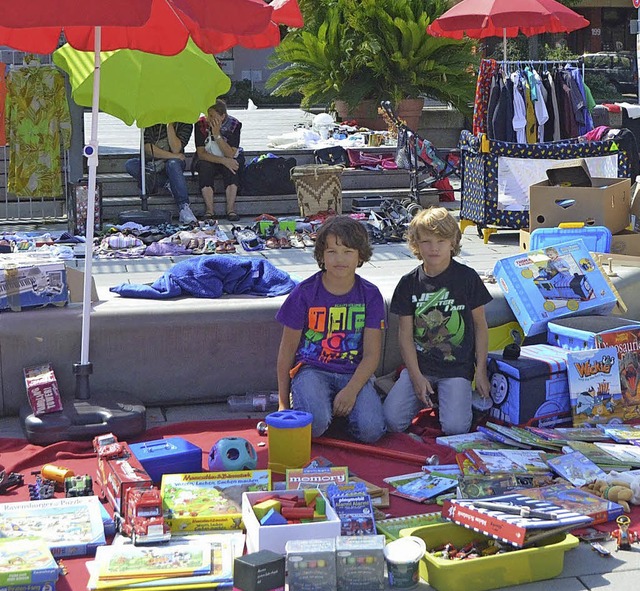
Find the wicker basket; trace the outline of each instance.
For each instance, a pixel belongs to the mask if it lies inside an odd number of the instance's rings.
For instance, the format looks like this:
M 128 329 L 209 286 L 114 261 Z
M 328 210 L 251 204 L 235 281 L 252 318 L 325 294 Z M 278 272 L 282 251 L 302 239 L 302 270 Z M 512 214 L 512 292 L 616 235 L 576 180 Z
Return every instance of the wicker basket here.
M 343 166 L 320 164 L 294 166 L 291 170 L 291 178 L 295 186 L 301 215 L 306 216 L 325 210 L 332 209 L 337 213 L 342 213 L 342 198 L 341 177 Z

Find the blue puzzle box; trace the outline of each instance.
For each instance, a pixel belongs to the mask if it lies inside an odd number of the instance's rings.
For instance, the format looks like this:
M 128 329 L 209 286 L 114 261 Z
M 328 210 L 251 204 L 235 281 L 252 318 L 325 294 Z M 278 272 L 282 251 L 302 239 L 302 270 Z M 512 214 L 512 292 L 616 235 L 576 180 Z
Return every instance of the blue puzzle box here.
M 526 337 L 546 331 L 548 321 L 558 318 L 581 314 L 608 314 L 615 306 L 617 298 L 607 278 L 596 263 L 582 240 L 576 240 L 501 259 L 494 266 L 494 275 Z

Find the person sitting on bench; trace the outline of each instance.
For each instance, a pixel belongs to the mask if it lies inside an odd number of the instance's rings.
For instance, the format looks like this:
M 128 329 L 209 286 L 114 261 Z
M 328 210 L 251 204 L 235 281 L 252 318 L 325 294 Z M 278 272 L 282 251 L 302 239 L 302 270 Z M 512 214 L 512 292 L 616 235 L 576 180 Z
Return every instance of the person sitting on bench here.
M 228 220 L 234 222 L 240 219 L 235 210 L 235 204 L 239 182 L 239 175 L 244 167 L 244 158 L 242 150 L 239 146 L 241 129 L 242 125 L 237 119 L 228 115 L 226 105 L 223 100 L 219 99 L 207 110 L 207 116 L 200 119 L 196 125 L 195 135 L 196 153 L 197 161 L 195 165 L 199 179 L 199 184 L 205 205 L 204 219 L 214 219 L 214 179 L 216 175 L 221 175 L 225 186 L 226 200 L 226 216 Z

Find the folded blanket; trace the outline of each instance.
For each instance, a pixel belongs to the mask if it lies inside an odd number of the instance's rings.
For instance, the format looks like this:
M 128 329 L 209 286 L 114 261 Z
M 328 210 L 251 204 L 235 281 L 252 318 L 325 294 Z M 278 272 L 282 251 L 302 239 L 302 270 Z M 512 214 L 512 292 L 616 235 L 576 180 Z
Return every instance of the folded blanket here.
M 243 294 L 272 297 L 289 293 L 297 283 L 286 272 L 277 268 L 265 259 L 254 257 L 242 257 L 235 255 L 212 255 L 189 258 L 175 265 L 150 285 L 132 284 L 123 284 L 111 287 L 110 291 L 125 297 L 131 297 L 155 299 L 167 299 L 184 295 L 205 298 L 216 298 L 224 294 Z

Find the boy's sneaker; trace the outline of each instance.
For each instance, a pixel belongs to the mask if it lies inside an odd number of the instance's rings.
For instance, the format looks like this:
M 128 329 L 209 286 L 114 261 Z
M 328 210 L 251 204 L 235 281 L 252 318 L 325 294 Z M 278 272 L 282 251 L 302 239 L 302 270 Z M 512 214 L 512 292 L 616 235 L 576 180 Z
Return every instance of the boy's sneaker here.
M 185 203 L 180 207 L 179 214 L 179 219 L 180 223 L 185 224 L 197 223 L 197 219 L 190 208 L 189 204 Z

